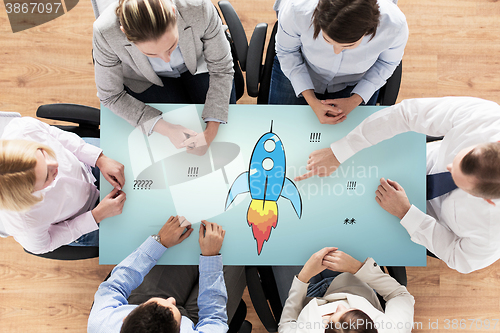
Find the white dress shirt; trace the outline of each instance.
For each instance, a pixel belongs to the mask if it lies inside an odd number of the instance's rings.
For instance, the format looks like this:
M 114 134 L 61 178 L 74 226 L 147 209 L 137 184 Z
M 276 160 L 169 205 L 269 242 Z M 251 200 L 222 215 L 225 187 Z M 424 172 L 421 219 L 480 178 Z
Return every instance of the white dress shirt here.
M 288 0 L 280 5 L 278 16 L 278 28 L 276 38 L 276 51 L 283 72 L 290 80 L 297 97 L 305 90 L 314 89 L 316 93 L 334 92 L 339 91 L 350 85 L 356 85 L 352 92 L 361 96 L 364 102 L 368 101 L 375 92 L 384 85 L 402 59 L 408 36 L 408 28 L 405 16 L 394 3 L 388 0 L 379 0 L 380 20 L 375 36 L 364 36 L 359 47 L 344 50 L 339 54 L 335 54 L 332 46 L 325 41 L 321 33 L 313 40 L 314 29 L 312 22 L 312 15 L 319 0 Z
M 338 160 L 342 163 L 358 151 L 403 132 L 413 131 L 433 136 L 444 136 L 443 141 L 429 144 L 427 148 L 427 175 L 446 171 L 446 167 L 462 149 L 482 143 L 500 141 L 500 106 L 493 102 L 471 97 L 446 97 L 444 98 L 429 98 L 406 100 L 394 106 L 382 110 L 370 116 L 344 138 L 332 144 L 331 148 Z M 484 199 L 472 196 L 459 188 L 447 194 L 427 201 L 427 215 L 413 205 L 401 221 L 413 241 L 424 246 L 445 262 L 450 267 L 462 273 L 468 273 L 488 266 L 500 258 L 500 200 L 494 200 L 496 206 L 487 203 Z
M 27 250 L 34 253 L 45 253 L 72 242 L 85 234 L 98 229 L 98 226 L 90 211 L 98 198 L 99 192 L 94 184 L 95 179 L 87 166 L 94 166 L 102 150 L 85 142 L 75 134 L 66 132 L 30 117 L 12 119 L 0 139 L 11 140 L 20 139 L 34 141 L 47 145 L 54 150 L 59 167 L 58 174 L 53 182 L 46 188 L 33 193 L 44 198 L 26 212 L 0 211 L 0 218 L 4 225 L 6 232 L 10 235 Z
M 414 299 L 404 286 L 400 285 L 396 280 L 381 270 L 372 258 L 368 258 L 356 274 L 342 273 L 333 280 L 323 297 L 308 299 L 306 295 L 309 283 L 304 283 L 295 276 L 281 316 L 278 333 L 324 333 L 325 324 L 328 324 L 328 320 L 324 321 L 323 315 L 330 313 L 332 309 L 322 309 L 331 304 L 336 306 L 340 303 L 349 309 L 358 309 L 366 313 L 372 320 L 379 333 L 395 332 L 400 333 L 410 333 L 413 325 L 414 309 Z M 386 300 L 385 312 L 382 308 L 374 290 Z

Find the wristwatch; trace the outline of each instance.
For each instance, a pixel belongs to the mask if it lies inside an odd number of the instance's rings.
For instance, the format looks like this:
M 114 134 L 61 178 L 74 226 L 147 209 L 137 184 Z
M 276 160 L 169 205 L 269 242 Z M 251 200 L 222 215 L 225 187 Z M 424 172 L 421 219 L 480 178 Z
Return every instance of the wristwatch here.
M 153 235 L 150 236 L 159 243 L 161 244 L 161 239 L 159 235 L 157 234 Z

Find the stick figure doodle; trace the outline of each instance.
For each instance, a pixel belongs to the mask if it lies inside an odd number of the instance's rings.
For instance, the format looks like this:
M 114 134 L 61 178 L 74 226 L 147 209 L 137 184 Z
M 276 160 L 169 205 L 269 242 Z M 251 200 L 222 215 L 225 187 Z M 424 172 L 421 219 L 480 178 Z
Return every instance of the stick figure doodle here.
M 285 175 L 286 171 L 286 162 L 284 148 L 280 138 L 276 134 L 272 132 L 272 121 L 271 128 L 269 132 L 262 135 L 256 144 L 252 153 L 250 161 L 249 170 L 239 175 L 233 183 L 228 193 L 225 208 L 227 210 L 237 195 L 243 193 L 250 192 L 252 199 L 247 212 L 247 222 L 252 228 L 254 237 L 257 242 L 257 251 L 260 256 L 264 242 L 269 240 L 271 230 L 277 226 L 278 214 L 277 201 L 280 196 L 290 200 L 297 215 L 300 220 L 302 212 L 302 204 L 301 197 L 294 183 Z

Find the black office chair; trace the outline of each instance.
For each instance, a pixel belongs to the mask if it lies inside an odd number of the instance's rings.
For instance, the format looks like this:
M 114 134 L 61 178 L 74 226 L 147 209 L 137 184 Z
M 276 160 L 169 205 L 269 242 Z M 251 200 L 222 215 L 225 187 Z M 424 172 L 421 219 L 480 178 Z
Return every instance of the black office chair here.
M 38 108 L 36 113 L 37 117 L 42 118 L 76 123 L 76 125 L 55 125 L 59 128 L 76 134 L 82 137 L 90 137 L 99 138 L 100 134 L 99 128 L 100 120 L 100 110 L 95 108 L 81 105 L 59 103 L 57 104 L 51 104 L 43 105 Z M 78 260 L 94 258 L 99 256 L 99 247 L 91 246 L 74 246 L 64 245 L 51 252 L 40 254 L 35 254 L 30 252 L 25 249 L 24 251 L 33 255 L 44 258 L 58 260 Z
M 246 266 L 246 275 L 248 291 L 255 310 L 262 323 L 268 332 L 277 332 L 279 323 L 283 309 L 276 282 L 271 266 Z M 387 273 L 401 284 L 405 286 L 407 285 L 406 267 L 386 267 Z M 377 294 L 382 308 L 385 308 L 385 302 L 383 298 Z
M 55 104 L 51 104 L 41 105 L 37 110 L 36 115 L 40 118 L 76 123 L 78 125 L 56 125 L 56 127 L 66 131 L 75 133 L 81 137 L 89 137 L 100 138 L 100 133 L 99 129 L 100 121 L 100 110 L 92 107 L 74 104 L 57 103 Z
M 254 29 L 249 45 L 247 42 L 247 38 L 239 17 L 229 1 L 225 0 L 221 0 L 218 4 L 224 18 L 228 27 L 236 48 L 236 53 L 243 71 L 246 71 L 246 83 L 248 95 L 252 97 L 257 97 L 257 104 L 268 104 L 269 93 L 272 69 L 275 56 L 275 37 L 277 30 L 277 22 L 274 24 L 267 50 L 265 52 L 266 56 L 263 64 L 262 62 L 267 30 L 267 23 L 259 23 Z M 402 74 L 402 62 L 401 62 L 386 83 L 380 90 L 377 103 L 381 105 L 388 106 L 395 104 L 399 92 Z

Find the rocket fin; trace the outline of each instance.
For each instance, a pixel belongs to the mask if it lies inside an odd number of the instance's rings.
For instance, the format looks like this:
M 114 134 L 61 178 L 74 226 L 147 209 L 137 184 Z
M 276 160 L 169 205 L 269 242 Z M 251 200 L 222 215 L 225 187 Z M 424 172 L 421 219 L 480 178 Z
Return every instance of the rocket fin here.
M 243 173 L 239 175 L 233 183 L 228 193 L 226 200 L 225 211 L 229 207 L 236 197 L 237 195 L 242 193 L 249 192 L 248 176 L 248 172 L 243 172 Z
M 281 194 L 281 196 L 291 201 L 292 205 L 295 210 L 298 217 L 301 218 L 302 210 L 302 203 L 300 193 L 299 193 L 297 188 L 293 182 L 288 178 L 285 178 Z

